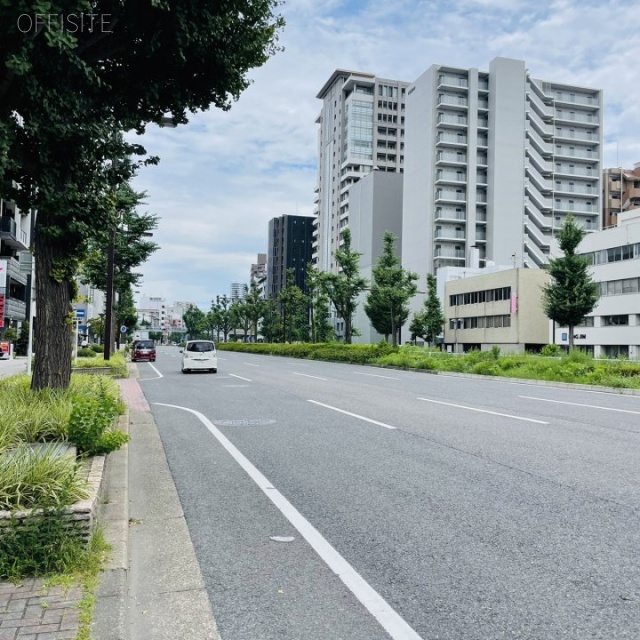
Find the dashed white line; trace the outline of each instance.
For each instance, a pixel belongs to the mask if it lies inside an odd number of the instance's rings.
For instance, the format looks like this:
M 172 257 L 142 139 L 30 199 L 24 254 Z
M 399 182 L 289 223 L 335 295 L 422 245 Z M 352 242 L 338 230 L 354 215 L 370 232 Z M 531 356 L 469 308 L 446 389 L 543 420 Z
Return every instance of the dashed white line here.
M 424 401 L 437 404 L 454 407 L 468 410 L 478 412 L 510 418 L 540 424 L 549 424 L 549 422 L 508 414 L 481 409 L 473 407 L 435 400 L 419 397 L 418 400 Z
M 517 396 L 524 399 L 530 399 L 539 401 L 546 402 L 591 408 L 594 408 L 602 410 L 639 415 L 640 415 L 640 411 L 621 409 L 606 407 L 595 405 L 555 400 L 543 398 L 527 396 Z
M 325 381 L 328 380 L 325 378 L 311 375 L 295 372 L 293 372 L 294 375 L 303 376 L 305 377 L 312 378 Z
M 359 372 L 354 372 L 355 375 L 360 375 L 374 377 L 387 379 L 394 380 L 401 380 L 401 378 L 394 377 L 376 374 L 367 373 Z
M 160 405 L 180 409 L 196 415 L 212 434 L 271 501 L 298 531 L 326 564 L 356 597 L 385 630 L 393 640 L 423 640 L 416 632 L 364 579 L 329 543 L 271 483 L 202 413 L 185 407 L 161 403 L 155 403 Z
M 244 362 L 242 363 L 248 366 L 259 367 L 260 365 L 252 363 Z
M 316 401 L 308 399 L 308 402 L 324 407 L 343 414 L 348 415 L 367 422 L 381 426 L 388 429 L 396 429 L 397 427 L 375 420 L 329 405 Z
M 249 379 L 235 374 L 229 374 L 229 376 L 243 380 L 247 382 L 251 382 L 253 381 Z

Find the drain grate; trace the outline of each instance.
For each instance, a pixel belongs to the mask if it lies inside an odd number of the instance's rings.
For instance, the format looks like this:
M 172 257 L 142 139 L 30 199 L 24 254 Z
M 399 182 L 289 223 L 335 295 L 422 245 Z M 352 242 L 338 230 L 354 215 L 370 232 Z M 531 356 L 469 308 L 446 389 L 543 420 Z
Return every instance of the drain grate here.
M 270 419 L 240 419 L 238 420 L 222 420 L 214 421 L 215 424 L 219 426 L 263 426 L 273 424 L 277 421 Z

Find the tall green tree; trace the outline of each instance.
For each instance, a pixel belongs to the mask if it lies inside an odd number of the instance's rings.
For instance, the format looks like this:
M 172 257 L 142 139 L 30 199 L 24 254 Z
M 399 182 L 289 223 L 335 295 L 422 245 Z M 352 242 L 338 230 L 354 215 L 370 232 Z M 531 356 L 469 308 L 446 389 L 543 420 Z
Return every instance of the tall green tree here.
M 328 342 L 335 339 L 335 333 L 330 322 L 330 313 L 328 296 L 323 291 L 320 280 L 320 273 L 317 267 L 311 262 L 307 265 L 306 274 L 306 286 L 309 303 L 309 324 L 310 338 L 312 342 Z
M 437 282 L 436 277 L 432 274 L 427 274 L 427 296 L 424 302 L 424 309 L 423 313 L 425 330 L 424 335 L 430 345 L 434 345 L 437 337 L 441 334 L 445 319 L 440 299 L 437 294 Z
M 307 341 L 309 336 L 308 315 L 308 298 L 303 292 L 295 283 L 294 269 L 287 269 L 287 284 L 280 292 L 279 299 L 283 337 L 284 342 L 303 341 Z
M 364 309 L 374 328 L 387 339 L 391 334 L 393 346 L 397 346 L 400 331 L 409 314 L 408 301 L 416 294 L 418 275 L 402 268 L 400 259 L 395 252 L 395 243 L 397 239 L 391 232 L 385 231 L 383 238 L 383 250 L 372 272 L 372 285 Z
M 251 332 L 255 341 L 257 342 L 260 322 L 264 316 L 265 310 L 265 301 L 261 294 L 257 283 L 252 281 L 246 291 L 245 300 L 247 315 L 249 319 Z
M 131 287 L 130 286 L 120 290 L 117 302 L 114 306 L 114 311 L 113 315 L 117 329 L 116 334 L 111 334 L 117 336 L 116 340 L 119 346 L 122 340 L 131 335 L 136 330 L 138 317 L 133 294 Z M 121 327 L 126 327 L 126 334 L 123 334 L 120 330 Z
M 217 295 L 216 298 L 215 307 L 217 311 L 219 320 L 219 326 L 223 336 L 223 341 L 227 342 L 229 333 L 232 327 L 232 320 L 230 312 L 231 304 L 231 299 L 226 295 Z
M 551 259 L 546 267 L 552 279 L 543 289 L 543 308 L 547 316 L 561 326 L 567 326 L 569 335 L 569 348 L 572 349 L 574 344 L 574 330 L 595 307 L 599 298 L 599 284 L 594 281 L 589 271 L 589 264 L 587 258 L 576 253 L 577 248 L 587 232 L 577 225 L 573 216 L 568 215 L 557 237 L 563 254 L 560 258 Z
M 266 342 L 282 342 L 282 328 L 280 322 L 280 314 L 278 308 L 278 302 L 272 298 L 268 298 L 265 302 L 265 307 L 262 322 L 262 334 Z
M 344 323 L 344 342 L 348 344 L 352 343 L 353 329 L 353 319 L 357 306 L 358 295 L 368 287 L 368 281 L 359 274 L 359 259 L 362 254 L 351 250 L 351 233 L 348 227 L 342 231 L 343 246 L 334 252 L 335 261 L 339 269 L 339 273 L 325 272 L 321 274 L 319 282 L 323 292 L 327 295 L 334 307 L 338 316 Z
M 0 3 L 0 197 L 16 201 L 22 210 L 37 210 L 35 243 L 38 320 L 36 327 L 38 351 L 31 387 L 67 388 L 71 376 L 71 304 L 75 296 L 74 277 L 95 231 L 114 228 L 118 220 L 110 189 L 132 177 L 136 165 L 125 158 L 145 155 L 143 147 L 127 142 L 119 133 L 133 130 L 141 134 L 149 123 L 160 123 L 165 114 L 170 114 L 175 124 L 187 123 L 187 114 L 213 107 L 227 110 L 249 84 L 248 71 L 262 65 L 278 50 L 277 39 L 284 22 L 276 12 L 280 0 L 239 0 L 233 3 L 180 0 L 141 3 L 106 0 L 96 4 L 86 0 L 44 1 L 18 0 Z M 63 16 L 98 13 L 103 17 L 93 28 L 73 29 L 58 19 L 47 20 L 47 15 Z M 34 23 L 35 13 L 44 17 L 45 25 Z
M 197 339 L 205 330 L 205 314 L 197 306 L 191 305 L 183 315 L 183 321 L 190 339 Z

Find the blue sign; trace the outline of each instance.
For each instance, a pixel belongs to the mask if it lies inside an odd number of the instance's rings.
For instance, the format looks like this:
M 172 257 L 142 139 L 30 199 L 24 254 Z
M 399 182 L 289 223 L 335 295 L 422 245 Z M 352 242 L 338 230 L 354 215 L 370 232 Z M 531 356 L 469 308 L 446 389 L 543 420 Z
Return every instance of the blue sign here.
M 568 333 L 562 333 L 561 336 L 562 341 L 567 341 L 568 339 Z
M 75 314 L 76 318 L 80 318 L 84 319 L 85 317 L 85 309 L 75 309 Z
M 88 327 L 85 323 L 85 325 L 80 324 L 82 325 L 79 325 L 79 331 L 85 333 L 87 332 Z
M 120 332 L 124 334 L 125 333 L 127 333 L 127 327 L 123 325 L 120 328 Z

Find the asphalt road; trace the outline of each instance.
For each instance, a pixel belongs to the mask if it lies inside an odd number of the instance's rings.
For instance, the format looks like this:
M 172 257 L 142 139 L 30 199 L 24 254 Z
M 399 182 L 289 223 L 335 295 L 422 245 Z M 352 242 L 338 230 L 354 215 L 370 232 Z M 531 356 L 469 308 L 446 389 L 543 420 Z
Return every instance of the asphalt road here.
M 301 360 L 220 352 L 218 374 L 181 374 L 178 348 L 160 348 L 156 364 L 139 363 L 140 381 L 156 420 L 223 640 L 491 640 L 495 639 L 564 640 L 640 638 L 640 397 Z

